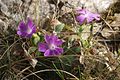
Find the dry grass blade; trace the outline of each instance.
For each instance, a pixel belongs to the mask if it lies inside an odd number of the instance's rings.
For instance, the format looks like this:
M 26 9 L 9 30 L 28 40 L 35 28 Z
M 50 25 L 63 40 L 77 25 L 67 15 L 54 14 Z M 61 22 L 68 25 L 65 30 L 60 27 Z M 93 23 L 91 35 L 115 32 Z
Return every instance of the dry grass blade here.
M 0 56 L 0 61 L 2 59 L 9 49 L 13 46 L 19 41 L 22 39 L 17 39 L 19 40 L 16 40 L 13 44 L 8 47 L 6 51 L 1 55 L 3 56 Z
M 24 71 L 28 70 L 31 66 L 30 66 L 28 67 L 27 67 L 21 71 L 16 75 L 16 77 L 20 76 L 23 72 L 24 74 Z
M 53 69 L 47 69 L 43 70 L 37 71 L 26 76 L 21 79 L 22 80 L 23 80 L 32 75 L 38 73 L 44 72 L 48 72 L 55 71 L 53 72 L 59 71 L 67 74 L 73 77 L 74 78 L 76 79 L 74 80 L 79 80 L 79 78 L 78 78 L 72 74 L 66 71 Z

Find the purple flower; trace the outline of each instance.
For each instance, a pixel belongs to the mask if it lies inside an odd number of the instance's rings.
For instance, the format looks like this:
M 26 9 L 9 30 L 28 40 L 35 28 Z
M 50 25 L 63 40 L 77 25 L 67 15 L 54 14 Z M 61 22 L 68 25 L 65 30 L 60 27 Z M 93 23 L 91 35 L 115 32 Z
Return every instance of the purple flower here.
M 24 21 L 22 21 L 20 22 L 18 28 L 17 33 L 18 35 L 23 37 L 26 38 L 31 38 L 33 33 L 37 32 L 36 31 L 36 27 L 33 22 L 29 17 L 26 24 Z
M 77 14 L 79 15 L 76 16 L 76 20 L 81 24 L 86 23 L 84 22 L 89 23 L 90 23 L 95 20 L 100 20 L 100 15 L 96 13 L 93 13 L 85 9 L 79 9 L 78 11 L 77 9 Z
M 59 54 L 63 53 L 63 49 L 64 48 L 58 47 L 62 45 L 63 41 L 59 39 L 58 38 L 58 37 L 54 35 L 50 35 L 49 37 L 49 35 L 45 35 L 44 37 L 45 41 L 45 43 L 39 43 L 38 45 L 38 49 L 40 52 L 44 52 L 44 56 L 52 56 L 61 55 Z

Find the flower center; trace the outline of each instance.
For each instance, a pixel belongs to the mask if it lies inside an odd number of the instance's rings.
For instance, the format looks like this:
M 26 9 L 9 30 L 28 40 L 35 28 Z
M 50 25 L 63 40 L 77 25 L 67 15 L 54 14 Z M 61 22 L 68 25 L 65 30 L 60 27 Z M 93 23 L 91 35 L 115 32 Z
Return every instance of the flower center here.
M 52 51 L 53 50 L 57 47 L 53 44 L 50 44 L 49 47 Z
M 27 31 L 27 32 L 29 35 L 32 31 L 32 29 L 28 28 Z
M 88 17 L 88 13 L 87 12 L 84 16 L 87 18 Z

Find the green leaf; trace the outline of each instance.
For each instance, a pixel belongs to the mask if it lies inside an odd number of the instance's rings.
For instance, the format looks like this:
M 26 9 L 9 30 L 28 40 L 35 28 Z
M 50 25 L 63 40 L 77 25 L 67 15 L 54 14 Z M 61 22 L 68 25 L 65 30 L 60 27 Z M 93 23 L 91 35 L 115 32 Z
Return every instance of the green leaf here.
M 118 55 L 120 55 L 120 49 L 118 49 Z
M 32 38 L 32 43 L 35 45 L 37 45 L 40 40 L 40 36 L 38 34 L 34 34 Z
M 83 40 L 82 43 L 84 48 L 88 48 L 90 45 L 91 44 L 87 41 L 89 40 Z
M 28 53 L 31 53 L 36 51 L 37 49 L 37 47 L 31 47 L 28 49 Z
M 79 31 L 81 34 L 84 29 L 81 25 L 79 28 Z
M 33 41 L 36 46 L 39 41 L 40 41 L 40 37 L 38 37 L 34 38 L 34 41 Z
M 80 53 L 81 49 L 80 47 L 74 47 L 73 50 L 75 53 Z
M 60 32 L 62 31 L 65 25 L 63 23 L 58 25 L 55 27 L 55 32 L 59 33 Z
M 37 56 L 43 56 L 43 54 L 37 50 L 36 53 Z

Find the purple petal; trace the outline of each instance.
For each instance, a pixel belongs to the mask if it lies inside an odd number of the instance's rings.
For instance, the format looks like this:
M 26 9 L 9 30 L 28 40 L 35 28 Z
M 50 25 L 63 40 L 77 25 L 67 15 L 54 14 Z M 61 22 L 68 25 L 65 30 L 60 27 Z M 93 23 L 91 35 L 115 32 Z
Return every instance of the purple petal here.
M 46 52 L 47 48 L 48 50 L 48 45 L 45 43 L 39 43 L 38 46 L 38 50 L 41 52 Z
M 84 15 L 80 15 L 76 17 L 76 20 L 81 24 L 83 24 L 86 19 L 86 17 Z
M 22 31 L 26 31 L 27 29 L 26 24 L 22 21 L 21 21 L 18 26 L 18 30 Z
M 89 15 L 86 19 L 87 21 L 87 23 L 89 23 L 93 21 L 94 19 L 94 17 Z
M 30 32 L 28 29 L 27 34 L 28 37 L 32 37 L 33 33 L 37 32 L 36 31 L 36 27 L 34 25 L 30 30 Z
M 45 35 L 44 38 L 46 43 L 49 43 L 50 37 L 51 36 Z
M 55 40 L 55 45 L 58 46 L 62 45 L 63 43 L 63 41 L 59 39 L 56 41 Z
M 79 14 L 86 14 L 86 10 L 84 9 L 78 9 L 77 12 Z
M 18 30 L 17 33 L 19 36 L 26 37 L 27 33 L 23 31 L 23 32 Z
M 31 34 L 26 34 L 25 38 L 26 37 L 27 38 L 31 38 L 33 33 L 29 33 Z
M 35 24 L 32 28 L 32 33 L 35 33 L 36 32 L 36 28 Z
M 31 38 L 32 37 L 32 33 L 30 34 L 26 33 L 28 32 L 22 31 L 17 31 L 17 34 L 21 36 L 22 37 L 27 38 Z
M 28 18 L 27 25 L 28 27 L 32 28 L 34 25 L 33 21 L 31 20 L 33 19 Z
M 17 33 L 18 35 L 22 35 L 21 31 L 17 31 Z
M 63 54 L 63 49 L 61 48 L 55 48 L 57 49 L 53 50 L 48 49 L 44 54 L 44 56 L 56 56 L 61 54 L 62 52 Z
M 100 15 L 98 14 L 94 14 L 95 17 L 93 17 L 97 20 L 100 20 Z
M 100 15 L 92 13 L 88 15 L 90 16 L 87 17 L 87 23 L 89 23 L 93 21 L 94 20 L 100 20 Z
M 51 43 L 55 44 L 57 40 L 59 40 L 57 36 L 56 35 L 52 35 L 50 36 L 51 38 L 50 43 Z
M 58 37 L 54 35 L 48 36 L 49 35 L 45 35 L 45 39 L 46 43 L 51 44 L 55 44 L 55 43 L 58 39 Z
M 36 27 L 33 22 L 29 17 L 27 22 L 28 30 L 29 28 L 32 32 L 30 33 L 35 33 L 36 31 Z
M 44 53 L 44 56 L 54 56 L 54 51 L 49 49 Z
M 25 31 L 19 30 L 18 29 L 17 34 L 20 36 L 25 37 L 27 34 Z
M 34 27 L 31 29 L 26 31 L 27 35 L 25 36 L 29 37 L 32 37 L 33 33 L 37 32 L 36 31 L 36 27 Z
M 63 48 L 58 47 L 54 50 L 57 52 L 56 55 L 61 55 L 59 54 L 63 53 Z

